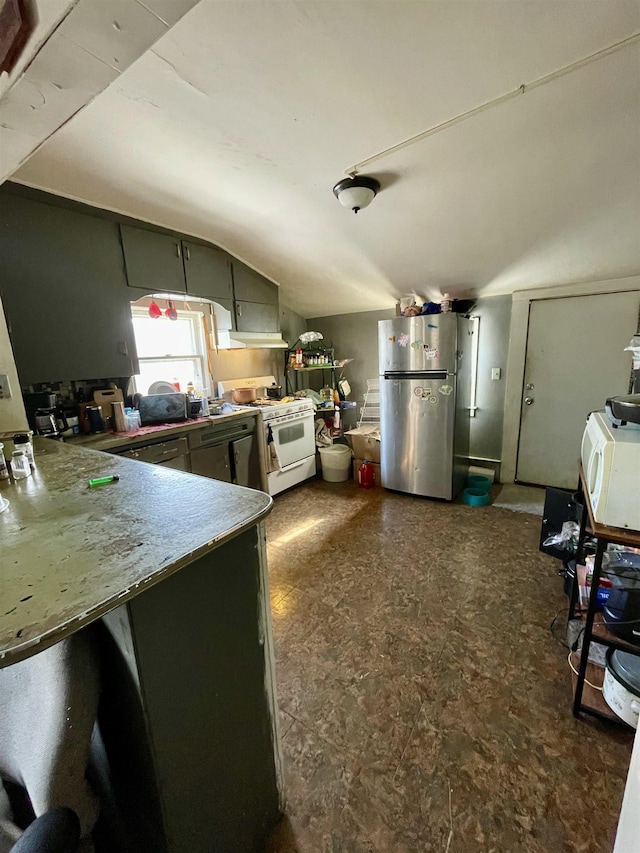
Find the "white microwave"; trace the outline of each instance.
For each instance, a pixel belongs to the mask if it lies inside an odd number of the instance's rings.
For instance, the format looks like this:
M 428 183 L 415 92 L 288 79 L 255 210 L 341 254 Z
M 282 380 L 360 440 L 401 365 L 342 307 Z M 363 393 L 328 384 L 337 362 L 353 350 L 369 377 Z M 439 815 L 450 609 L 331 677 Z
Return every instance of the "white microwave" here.
M 593 412 L 589 416 L 582 440 L 581 459 L 594 519 L 597 523 L 640 531 L 640 429 L 630 426 L 615 428 L 604 412 Z

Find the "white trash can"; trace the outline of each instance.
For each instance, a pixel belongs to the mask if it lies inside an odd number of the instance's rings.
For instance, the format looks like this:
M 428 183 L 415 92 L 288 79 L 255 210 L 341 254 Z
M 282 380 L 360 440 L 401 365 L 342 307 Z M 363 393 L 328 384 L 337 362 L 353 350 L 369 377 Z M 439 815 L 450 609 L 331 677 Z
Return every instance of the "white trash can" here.
M 323 447 L 318 450 L 321 457 L 323 480 L 331 482 L 343 482 L 349 479 L 351 471 L 351 450 L 347 445 L 336 444 L 328 447 Z

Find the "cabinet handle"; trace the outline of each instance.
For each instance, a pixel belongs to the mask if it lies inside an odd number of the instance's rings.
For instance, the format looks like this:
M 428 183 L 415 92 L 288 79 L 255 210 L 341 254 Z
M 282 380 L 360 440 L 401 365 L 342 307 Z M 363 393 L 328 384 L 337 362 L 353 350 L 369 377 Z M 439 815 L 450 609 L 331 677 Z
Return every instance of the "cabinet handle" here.
M 190 251 L 189 247 L 186 243 L 184 246 L 184 251 L 185 259 L 190 262 Z
M 242 307 L 240 303 L 237 303 L 236 310 L 237 312 L 237 316 L 242 316 Z
M 236 465 L 239 464 L 240 460 L 240 455 L 239 451 L 235 451 L 234 457 Z
M 176 249 L 176 255 L 179 259 L 181 256 L 181 249 L 179 241 L 178 243 L 177 241 L 175 245 Z

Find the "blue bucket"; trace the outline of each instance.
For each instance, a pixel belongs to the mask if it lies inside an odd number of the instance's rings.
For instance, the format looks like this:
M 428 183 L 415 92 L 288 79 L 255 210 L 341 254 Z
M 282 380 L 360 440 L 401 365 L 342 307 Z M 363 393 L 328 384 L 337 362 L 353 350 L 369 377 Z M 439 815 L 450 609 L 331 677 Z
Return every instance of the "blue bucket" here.
M 467 505 L 472 506 L 487 506 L 490 502 L 489 494 L 486 490 L 474 488 L 466 488 L 462 495 L 462 502 Z
M 492 483 L 490 479 L 484 476 L 480 475 L 469 475 L 467 479 L 467 486 L 472 489 L 483 490 L 488 493 L 491 487 Z

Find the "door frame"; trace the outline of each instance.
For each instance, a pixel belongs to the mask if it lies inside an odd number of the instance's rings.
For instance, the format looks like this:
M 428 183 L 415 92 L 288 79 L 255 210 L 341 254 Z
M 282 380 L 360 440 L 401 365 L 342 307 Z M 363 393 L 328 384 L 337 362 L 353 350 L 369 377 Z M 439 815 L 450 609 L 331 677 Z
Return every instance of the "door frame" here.
M 544 287 L 528 290 L 515 291 L 512 295 L 512 307 L 507 365 L 506 373 L 502 451 L 500 478 L 502 483 L 515 482 L 520 431 L 530 313 L 531 303 L 536 300 L 606 294 L 615 292 L 640 291 L 640 275 L 621 278 Z

